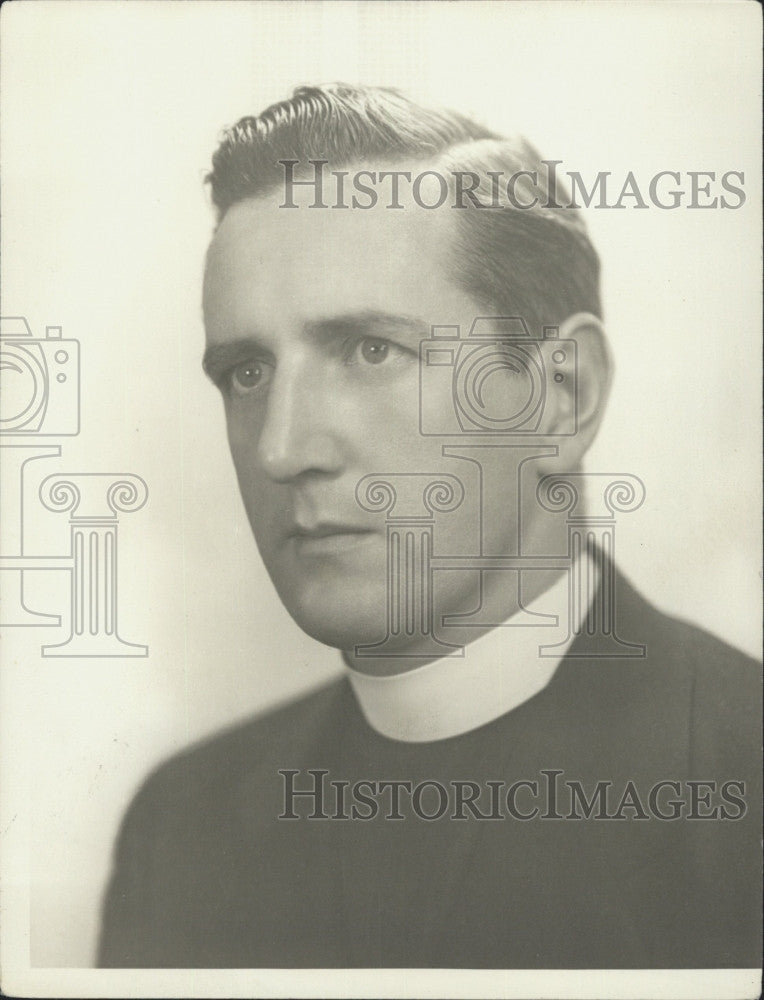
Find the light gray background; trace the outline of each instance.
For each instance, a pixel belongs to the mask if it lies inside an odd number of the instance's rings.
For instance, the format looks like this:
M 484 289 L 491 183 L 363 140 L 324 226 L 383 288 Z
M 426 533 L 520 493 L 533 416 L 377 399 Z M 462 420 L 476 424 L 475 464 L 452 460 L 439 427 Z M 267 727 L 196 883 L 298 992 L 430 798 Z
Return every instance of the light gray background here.
M 148 660 L 42 660 L 38 650 L 52 630 L 18 629 L 6 636 L 2 688 L 6 822 L 4 871 L 23 913 L 29 883 L 31 965 L 85 967 L 93 961 L 99 903 L 117 823 L 139 781 L 160 758 L 195 739 L 323 681 L 338 668 L 337 654 L 302 635 L 283 610 L 259 564 L 229 462 L 220 400 L 201 374 L 200 278 L 213 218 L 201 183 L 221 127 L 284 96 L 297 84 L 338 79 L 392 85 L 477 115 L 496 129 L 525 132 L 546 156 L 591 180 L 600 169 L 646 182 L 658 170 L 744 170 L 748 202 L 738 211 L 588 211 L 585 215 L 603 261 L 605 317 L 617 360 L 617 379 L 602 434 L 591 453 L 589 470 L 638 474 L 647 485 L 647 503 L 619 524 L 619 564 L 643 592 L 666 610 L 695 621 L 749 652 L 759 649 L 759 115 L 758 15 L 751 4 L 438 4 L 434 3 L 182 4 L 15 4 L 2 8 L 2 312 L 26 315 L 37 336 L 52 323 L 82 342 L 83 431 L 38 471 L 123 471 L 141 474 L 150 487 L 149 505 L 121 522 L 120 627 L 125 639 L 149 644 Z M 67 548 L 65 517 L 33 513 L 42 551 Z M 47 585 L 63 611 L 62 587 Z M 26 941 L 25 930 L 14 925 L 14 941 Z

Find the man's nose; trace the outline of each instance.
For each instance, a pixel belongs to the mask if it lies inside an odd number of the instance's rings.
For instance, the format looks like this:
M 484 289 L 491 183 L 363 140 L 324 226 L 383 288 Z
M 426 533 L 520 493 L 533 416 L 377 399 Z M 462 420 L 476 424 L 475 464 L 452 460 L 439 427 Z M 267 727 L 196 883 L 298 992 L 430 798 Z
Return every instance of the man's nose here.
M 309 364 L 289 369 L 283 368 L 275 372 L 268 394 L 265 419 L 261 428 L 257 448 L 258 461 L 268 477 L 277 482 L 287 482 L 307 472 L 334 474 L 341 470 L 344 451 L 337 399 L 332 399 L 319 372 L 311 370 Z

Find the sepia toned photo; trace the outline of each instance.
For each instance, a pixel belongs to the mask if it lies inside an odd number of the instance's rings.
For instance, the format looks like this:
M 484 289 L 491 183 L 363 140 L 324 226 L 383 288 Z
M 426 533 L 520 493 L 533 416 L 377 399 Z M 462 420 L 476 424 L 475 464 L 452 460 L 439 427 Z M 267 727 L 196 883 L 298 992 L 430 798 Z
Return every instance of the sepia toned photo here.
M 33 1 L 2 8 L 2 551 L 2 989 L 16 996 L 110 996 L 757 997 L 761 970 L 760 356 L 761 100 L 758 8 L 746 3 L 120 3 Z

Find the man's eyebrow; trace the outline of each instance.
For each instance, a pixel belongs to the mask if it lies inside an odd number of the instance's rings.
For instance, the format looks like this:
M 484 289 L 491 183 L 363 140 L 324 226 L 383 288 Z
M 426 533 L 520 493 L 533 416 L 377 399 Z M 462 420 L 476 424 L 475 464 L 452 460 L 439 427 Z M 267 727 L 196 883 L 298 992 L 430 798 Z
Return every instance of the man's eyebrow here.
M 387 332 L 400 332 L 413 334 L 419 337 L 428 336 L 429 324 L 422 319 L 406 314 L 392 313 L 379 310 L 360 310 L 306 323 L 305 331 L 315 336 L 332 336 L 353 333 L 366 335 L 383 334 Z

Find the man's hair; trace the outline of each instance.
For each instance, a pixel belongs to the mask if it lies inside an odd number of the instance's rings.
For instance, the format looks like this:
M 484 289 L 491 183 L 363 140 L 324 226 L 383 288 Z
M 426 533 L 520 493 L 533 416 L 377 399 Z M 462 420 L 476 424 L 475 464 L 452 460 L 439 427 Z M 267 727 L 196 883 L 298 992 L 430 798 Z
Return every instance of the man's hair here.
M 309 159 L 327 160 L 329 171 L 353 164 L 387 164 L 410 160 L 421 161 L 446 176 L 452 195 L 456 172 L 476 172 L 481 179 L 481 201 L 486 202 L 487 172 L 503 172 L 503 182 L 522 171 L 535 172 L 536 180 L 531 182 L 527 175 L 518 178 L 517 193 L 527 203 L 538 197 L 538 206 L 514 209 L 503 199 L 500 208 L 478 208 L 466 197 L 455 211 L 457 238 L 449 260 L 453 277 L 488 313 L 523 316 L 537 336 L 542 324 L 554 324 L 581 310 L 600 316 L 599 261 L 577 209 L 561 206 L 569 199 L 558 182 L 550 192 L 548 185 L 549 171 L 536 150 L 522 137 L 503 137 L 455 111 L 423 107 L 391 88 L 333 85 L 297 88 L 290 99 L 273 104 L 259 115 L 245 117 L 224 132 L 207 177 L 219 224 L 230 207 L 244 199 L 260 196 L 284 184 L 285 170 L 280 160 L 296 160 L 307 167 Z M 455 204 L 452 196 L 442 210 Z

